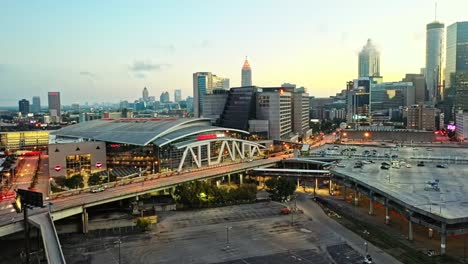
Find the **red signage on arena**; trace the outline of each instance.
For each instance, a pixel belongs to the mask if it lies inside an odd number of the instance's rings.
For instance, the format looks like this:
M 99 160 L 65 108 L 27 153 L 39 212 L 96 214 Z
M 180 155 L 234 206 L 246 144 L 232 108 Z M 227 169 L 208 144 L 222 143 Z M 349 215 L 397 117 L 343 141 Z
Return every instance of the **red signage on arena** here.
M 207 134 L 203 135 L 198 135 L 197 138 L 198 141 L 205 140 L 220 138 L 224 137 L 224 134 Z
M 54 168 L 55 171 L 57 172 L 61 171 L 61 166 L 60 165 L 56 165 Z
M 100 162 L 96 162 L 96 168 L 101 168 L 103 164 Z

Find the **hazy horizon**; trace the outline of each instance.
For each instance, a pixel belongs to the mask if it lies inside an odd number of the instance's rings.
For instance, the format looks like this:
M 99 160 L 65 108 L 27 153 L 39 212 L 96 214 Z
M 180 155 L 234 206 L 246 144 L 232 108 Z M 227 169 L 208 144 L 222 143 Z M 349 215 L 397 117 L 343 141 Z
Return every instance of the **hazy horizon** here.
M 241 69 L 245 56 L 249 56 L 254 86 L 278 86 L 285 81 L 306 87 L 310 95 L 317 97 L 331 96 L 345 88 L 346 82 L 357 77 L 357 54 L 370 37 L 381 52 L 381 74 L 385 81 L 400 81 L 406 73 L 418 73 L 425 64 L 425 26 L 434 20 L 434 2 L 421 0 L 370 1 L 366 0 L 346 1 L 296 1 L 286 4 L 282 1 L 191 1 L 169 2 L 147 1 L 87 1 L 71 2 L 53 1 L 21 2 L 7 0 L 2 5 L 0 28 L 2 35 L 0 65 L 0 106 L 17 106 L 18 100 L 24 98 L 31 101 L 32 96 L 40 96 L 42 106 L 47 105 L 47 91 L 60 91 L 62 104 L 69 105 L 74 102 L 85 103 L 130 101 L 140 98 L 144 86 L 148 87 L 150 96 L 158 98 L 163 91 L 168 91 L 173 101 L 174 89 L 181 89 L 183 99 L 192 94 L 192 73 L 206 70 L 230 79 L 231 88 L 240 86 Z M 437 18 L 447 26 L 455 22 L 467 20 L 468 0 L 446 0 L 439 1 Z

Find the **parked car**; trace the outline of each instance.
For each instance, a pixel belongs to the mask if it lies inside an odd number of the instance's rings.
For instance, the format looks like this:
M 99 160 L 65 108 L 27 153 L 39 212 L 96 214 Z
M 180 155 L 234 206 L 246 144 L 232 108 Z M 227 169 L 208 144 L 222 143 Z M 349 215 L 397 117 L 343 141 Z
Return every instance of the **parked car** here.
M 437 164 L 436 167 L 439 168 L 447 168 L 447 166 L 443 164 Z
M 417 164 L 418 167 L 422 167 L 425 166 L 424 161 L 419 161 Z
M 371 264 L 373 263 L 372 258 L 368 253 L 364 258 L 363 264 Z
M 90 191 L 93 193 L 96 193 L 104 191 L 106 189 L 103 187 L 96 187 L 98 188 L 94 188 Z

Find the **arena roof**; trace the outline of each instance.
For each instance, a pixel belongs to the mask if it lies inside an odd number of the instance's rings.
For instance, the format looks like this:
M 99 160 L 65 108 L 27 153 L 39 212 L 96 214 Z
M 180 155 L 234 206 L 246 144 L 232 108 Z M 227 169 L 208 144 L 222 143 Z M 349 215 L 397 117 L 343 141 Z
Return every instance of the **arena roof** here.
M 99 141 L 111 142 L 144 146 L 152 142 L 158 146 L 162 146 L 171 142 L 187 136 L 210 131 L 223 131 L 228 130 L 248 134 L 247 131 L 212 126 L 209 118 L 174 119 L 163 119 L 151 118 L 149 119 L 102 119 L 85 122 L 74 125 L 68 126 L 59 130 L 51 132 L 51 134 L 61 137 L 81 138 Z

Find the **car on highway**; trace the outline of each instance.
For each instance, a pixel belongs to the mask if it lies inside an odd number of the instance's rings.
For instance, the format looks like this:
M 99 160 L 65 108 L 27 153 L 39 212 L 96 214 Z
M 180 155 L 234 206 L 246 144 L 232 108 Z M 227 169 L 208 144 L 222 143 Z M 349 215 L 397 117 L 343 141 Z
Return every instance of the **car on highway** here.
M 106 189 L 103 187 L 96 187 L 98 188 L 94 188 L 90 191 L 93 193 L 96 193 L 104 191 Z
M 336 166 L 342 168 L 347 167 L 343 164 L 338 163 L 337 165 L 336 163 Z
M 425 149 L 428 151 L 432 151 L 434 149 L 430 148 Z

